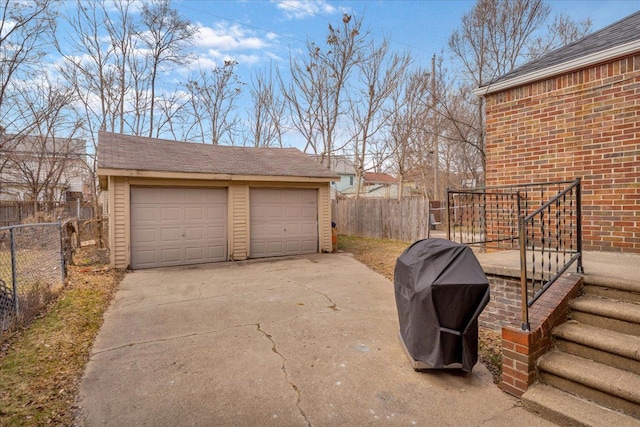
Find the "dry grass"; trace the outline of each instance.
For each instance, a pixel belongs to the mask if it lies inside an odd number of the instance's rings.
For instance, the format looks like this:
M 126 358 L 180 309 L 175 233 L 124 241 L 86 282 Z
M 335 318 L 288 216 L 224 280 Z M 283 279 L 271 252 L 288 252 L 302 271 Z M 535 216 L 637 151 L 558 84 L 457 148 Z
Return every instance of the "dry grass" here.
M 113 296 L 116 286 L 122 278 L 122 272 L 103 270 L 104 257 L 90 248 L 83 248 L 74 259 L 81 265 L 70 267 L 67 286 L 58 299 L 51 303 L 44 312 L 29 325 L 13 333 L 0 346 L 0 425 L 22 426 L 45 425 L 72 425 L 72 409 L 79 381 L 89 356 L 89 352 L 102 321 L 103 315 Z
M 407 242 L 347 236 L 340 235 L 338 241 L 338 249 L 353 254 L 355 258 L 375 271 L 393 281 L 396 258 L 411 244 Z M 500 383 L 502 362 L 502 346 L 500 333 L 480 327 L 479 334 L 479 359 L 490 371 L 496 384 Z

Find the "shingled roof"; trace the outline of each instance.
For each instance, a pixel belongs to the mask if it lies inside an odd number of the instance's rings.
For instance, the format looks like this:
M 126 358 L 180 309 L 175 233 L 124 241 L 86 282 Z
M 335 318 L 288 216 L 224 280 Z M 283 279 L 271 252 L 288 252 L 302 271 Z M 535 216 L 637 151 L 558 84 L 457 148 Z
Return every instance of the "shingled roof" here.
M 517 86 L 543 78 L 565 73 L 576 69 L 606 61 L 640 51 L 640 11 L 633 14 L 570 44 L 552 51 L 501 76 L 473 91 L 478 95 L 482 95 Z
M 97 153 L 99 169 L 196 173 L 223 174 L 228 175 L 279 176 L 336 179 L 340 178 L 324 166 L 319 164 L 296 148 L 264 148 L 227 146 L 181 142 L 104 132 L 100 132 L 98 138 L 98 148 Z

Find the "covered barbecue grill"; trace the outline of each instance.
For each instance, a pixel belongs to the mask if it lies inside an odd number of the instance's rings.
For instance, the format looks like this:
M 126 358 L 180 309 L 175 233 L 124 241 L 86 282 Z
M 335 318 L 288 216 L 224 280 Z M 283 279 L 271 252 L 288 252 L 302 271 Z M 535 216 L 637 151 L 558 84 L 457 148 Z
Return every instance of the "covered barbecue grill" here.
M 469 247 L 448 240 L 435 238 L 417 241 L 405 250 L 397 259 L 394 278 L 395 294 L 400 326 L 400 339 L 416 370 L 438 368 L 459 368 L 469 373 L 478 360 L 478 317 L 489 301 L 490 294 L 488 281 L 477 259 Z

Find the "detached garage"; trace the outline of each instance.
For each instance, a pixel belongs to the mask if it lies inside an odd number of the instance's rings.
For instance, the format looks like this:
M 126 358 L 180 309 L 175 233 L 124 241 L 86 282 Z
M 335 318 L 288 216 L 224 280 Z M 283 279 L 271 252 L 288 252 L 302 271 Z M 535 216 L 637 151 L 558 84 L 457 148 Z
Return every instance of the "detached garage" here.
M 102 189 L 108 191 L 109 235 L 111 265 L 116 268 L 131 268 L 135 269 L 314 253 L 331 251 L 330 182 L 340 178 L 297 149 L 234 147 L 189 143 L 100 132 L 98 148 L 98 173 Z

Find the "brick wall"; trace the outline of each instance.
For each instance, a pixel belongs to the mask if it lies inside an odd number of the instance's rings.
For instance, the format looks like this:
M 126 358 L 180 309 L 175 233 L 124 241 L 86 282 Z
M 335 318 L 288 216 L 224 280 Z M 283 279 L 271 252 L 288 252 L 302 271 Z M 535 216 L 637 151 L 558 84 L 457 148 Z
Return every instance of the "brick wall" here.
M 500 331 L 503 326 L 510 325 L 514 327 L 520 327 L 521 323 L 521 314 L 520 279 L 511 277 L 486 274 L 490 284 L 490 300 L 489 302 L 479 317 L 479 326 L 497 331 Z
M 487 185 L 510 185 L 582 178 L 583 220 L 584 250 L 621 251 L 640 254 L 640 55 L 636 55 L 486 96 L 486 127 Z

